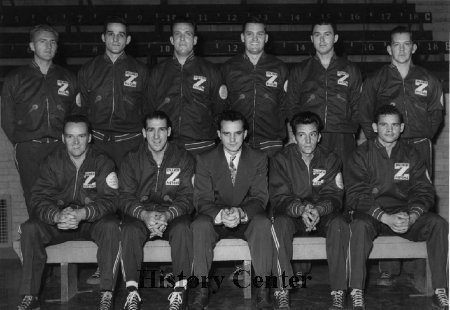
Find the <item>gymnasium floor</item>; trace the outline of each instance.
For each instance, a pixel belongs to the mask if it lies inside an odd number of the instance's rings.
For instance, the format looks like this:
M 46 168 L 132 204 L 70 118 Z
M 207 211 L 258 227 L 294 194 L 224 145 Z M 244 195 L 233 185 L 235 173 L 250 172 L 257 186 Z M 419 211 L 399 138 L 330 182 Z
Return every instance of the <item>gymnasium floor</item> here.
M 373 261 L 371 264 L 368 288 L 366 292 L 366 299 L 367 309 L 374 310 L 411 310 L 415 309 L 422 310 L 431 309 L 431 298 L 420 296 L 411 284 L 410 278 L 405 271 L 396 281 L 394 287 L 390 288 L 376 287 L 375 282 L 377 271 L 377 265 Z M 59 278 L 57 274 L 59 269 L 54 268 L 55 272 L 47 278 L 41 300 L 45 301 L 41 305 L 41 310 L 71 310 L 98 309 L 98 287 L 86 285 L 85 281 L 95 269 L 95 266 L 86 264 L 79 268 L 80 273 L 79 290 L 84 291 L 73 298 L 66 304 L 61 304 L 56 301 L 51 301 L 59 298 Z M 330 300 L 328 280 L 328 269 L 325 261 L 314 262 L 311 273 L 312 279 L 306 281 L 306 288 L 300 288 L 291 294 L 291 309 L 311 310 L 316 309 L 327 309 Z M 216 274 L 226 276 L 220 288 L 214 287 L 210 300 L 209 310 L 220 309 L 231 309 L 235 310 L 254 309 L 253 301 L 244 301 L 242 290 L 235 286 L 227 277 L 234 269 L 232 263 L 226 262 L 222 264 L 216 263 Z M 18 292 L 19 280 L 21 270 L 20 261 L 12 254 L 7 253 L 0 256 L 0 310 L 6 310 L 15 309 L 19 300 Z M 167 309 L 168 303 L 167 298 L 172 290 L 164 288 L 145 288 L 140 290 L 143 303 L 141 309 Z M 115 310 L 122 309 L 126 298 L 126 292 L 121 281 L 118 286 L 115 301 Z M 149 269 L 159 269 L 157 265 L 149 265 Z M 1 249 L 2 252 L 10 250 Z

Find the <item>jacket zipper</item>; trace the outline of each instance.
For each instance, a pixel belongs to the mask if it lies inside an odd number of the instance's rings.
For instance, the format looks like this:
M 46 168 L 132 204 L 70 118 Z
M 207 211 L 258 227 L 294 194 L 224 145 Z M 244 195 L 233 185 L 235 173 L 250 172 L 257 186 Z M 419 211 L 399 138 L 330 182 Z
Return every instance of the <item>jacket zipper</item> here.
M 155 190 L 154 190 L 156 194 L 157 191 L 159 179 L 160 169 L 161 165 L 158 165 L 157 173 L 157 177 L 155 185 Z
M 46 101 L 47 113 L 47 119 L 48 129 L 50 132 L 50 119 L 49 106 L 48 97 L 46 97 Z
M 113 73 L 112 90 L 113 97 L 112 100 L 112 109 L 109 121 L 109 126 L 111 130 L 112 126 L 112 118 L 115 111 L 115 71 L 115 65 L 114 63 L 112 64 L 113 68 Z
M 405 122 L 403 123 L 408 124 L 409 124 L 408 118 L 407 103 L 405 99 L 406 99 L 406 92 L 405 85 L 405 81 L 402 77 L 403 93 L 403 100 L 404 108 Z
M 255 125 L 256 107 L 256 83 L 254 80 L 253 84 L 254 88 L 253 109 L 252 130 L 252 146 L 255 147 Z M 256 66 L 255 64 L 253 70 L 256 71 Z
M 178 122 L 179 128 L 178 132 L 181 137 L 181 119 L 182 111 L 183 93 L 183 65 L 181 65 L 180 74 L 181 74 L 180 85 L 180 104 L 179 115 Z M 158 171 L 159 173 L 159 170 Z
M 324 130 L 326 127 L 327 119 L 328 101 L 328 76 L 327 78 L 328 69 L 325 69 L 325 104 L 324 121 Z
M 78 176 L 79 170 L 80 168 L 74 163 L 72 159 L 71 160 L 74 165 L 76 169 L 76 176 L 74 186 L 74 188 L 72 200 L 75 200 L 76 192 L 77 184 L 78 180 Z
M 50 116 L 49 105 L 48 96 L 46 96 L 46 104 L 47 114 L 47 118 L 48 132 L 50 132 Z M 47 85 L 47 78 L 46 80 L 47 75 L 44 75 L 44 80 Z

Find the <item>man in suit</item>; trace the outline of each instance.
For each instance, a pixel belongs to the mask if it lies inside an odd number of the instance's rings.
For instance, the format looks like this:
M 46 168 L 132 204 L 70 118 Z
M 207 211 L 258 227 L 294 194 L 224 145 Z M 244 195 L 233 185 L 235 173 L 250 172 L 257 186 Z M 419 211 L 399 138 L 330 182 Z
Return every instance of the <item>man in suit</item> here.
M 208 276 L 213 258 L 213 250 L 216 243 L 222 238 L 229 237 L 242 238 L 248 242 L 256 275 L 264 278 L 270 275 L 272 263 L 272 239 L 270 230 L 271 224 L 265 213 L 265 209 L 268 201 L 267 172 L 267 156 L 261 151 L 252 149 L 243 143 L 247 133 L 246 121 L 242 113 L 230 110 L 219 115 L 217 132 L 221 142 L 215 149 L 197 156 L 194 190 L 194 205 L 198 214 L 192 225 L 194 258 L 193 259 L 193 273 L 199 278 Z M 197 289 L 190 309 L 204 309 L 209 303 L 208 287 Z M 258 291 L 257 304 L 258 308 L 270 307 L 267 298 L 267 289 L 263 286 Z

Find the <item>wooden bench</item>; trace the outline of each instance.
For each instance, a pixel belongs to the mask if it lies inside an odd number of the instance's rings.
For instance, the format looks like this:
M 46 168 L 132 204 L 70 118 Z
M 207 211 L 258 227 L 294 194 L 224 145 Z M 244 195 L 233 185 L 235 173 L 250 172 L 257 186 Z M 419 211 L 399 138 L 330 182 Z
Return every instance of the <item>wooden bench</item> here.
M 70 241 L 60 244 L 46 247 L 48 259 L 46 263 L 58 263 L 61 267 L 61 301 L 66 302 L 77 293 L 77 263 L 96 263 L 96 257 L 97 247 L 93 241 Z M 400 237 L 392 236 L 387 237 L 382 236 L 375 239 L 373 249 L 368 259 L 386 259 L 401 258 L 405 259 L 422 258 L 426 259 L 426 267 L 423 274 L 415 275 L 414 283 L 416 288 L 422 293 L 428 295 L 432 293 L 430 270 L 425 242 L 412 242 Z M 251 299 L 251 258 L 249 249 L 246 241 L 238 239 L 221 239 L 214 250 L 214 261 L 225 261 L 244 260 L 244 266 L 244 299 Z M 325 238 L 319 237 L 300 237 L 293 240 L 294 247 L 293 260 L 321 260 L 326 259 Z M 170 262 L 171 258 L 169 242 L 158 240 L 147 242 L 144 248 L 144 262 Z M 14 249 L 21 259 L 20 241 L 15 241 Z
M 77 263 L 96 263 L 97 245 L 91 241 L 69 241 L 61 244 L 46 247 L 47 255 L 47 263 L 56 263 L 61 265 L 61 301 L 66 302 L 76 294 L 78 289 L 77 268 Z M 245 299 L 251 299 L 251 293 L 250 277 L 251 273 L 251 258 L 249 249 L 246 241 L 239 239 L 222 239 L 217 244 L 214 251 L 214 261 L 225 261 L 244 260 L 244 281 L 243 286 L 246 287 L 243 291 Z M 158 240 L 147 242 L 144 248 L 144 262 L 171 262 L 171 253 L 168 241 Z M 20 245 L 20 241 L 14 241 L 13 246 L 15 251 L 22 261 Z

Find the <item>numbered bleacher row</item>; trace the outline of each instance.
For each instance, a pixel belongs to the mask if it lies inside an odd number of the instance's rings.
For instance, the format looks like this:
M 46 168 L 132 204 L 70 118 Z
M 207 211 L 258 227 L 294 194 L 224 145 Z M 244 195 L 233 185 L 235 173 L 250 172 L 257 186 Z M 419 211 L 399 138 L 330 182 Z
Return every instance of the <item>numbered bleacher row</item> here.
M 126 18 L 132 29 L 132 40 L 127 49 L 127 53 L 145 60 L 150 66 L 161 59 L 172 55 L 174 49 L 169 40 L 170 35 L 168 26 L 176 16 L 190 16 L 199 24 L 198 34 L 199 39 L 195 51 L 200 56 L 225 59 L 243 51 L 243 46 L 240 40 L 240 25 L 250 16 L 258 16 L 269 24 L 269 41 L 265 48 L 267 52 L 287 58 L 312 55 L 314 51 L 310 38 L 309 26 L 316 16 L 325 15 L 334 19 L 344 30 L 339 32 L 340 38 L 335 48 L 338 55 L 359 56 L 363 57 L 359 65 L 364 74 L 371 72 L 381 65 L 379 55 L 387 55 L 386 48 L 389 38 L 389 29 L 398 24 L 408 24 L 413 30 L 414 39 L 418 46 L 417 55 L 435 55 L 434 62 L 427 62 L 425 66 L 436 73 L 444 81 L 448 81 L 448 63 L 443 56 L 449 53 L 449 42 L 433 40 L 433 32 L 423 30 L 423 24 L 432 22 L 431 12 L 416 12 L 414 3 L 358 4 L 311 4 L 195 5 L 99 5 L 57 6 L 51 5 L 29 6 L 0 6 L 0 67 L 0 87 L 6 74 L 17 65 L 26 62 L 31 56 L 28 46 L 30 26 L 40 23 L 49 23 L 57 27 L 60 32 L 57 60 L 77 59 L 76 64 L 70 67 L 76 72 L 82 63 L 88 59 L 104 52 L 104 44 L 100 38 L 101 26 L 107 16 L 116 15 Z M 290 58 L 287 62 L 296 62 Z
M 259 16 L 269 24 L 304 24 L 309 25 L 317 16 L 324 15 L 332 18 L 338 23 L 346 24 L 359 23 L 432 23 L 432 17 L 430 12 L 415 12 L 415 4 L 408 3 L 376 4 L 359 4 L 265 4 L 243 5 L 230 4 L 220 5 L 114 5 L 90 6 L 83 5 L 73 6 L 2 6 L 0 10 L 0 26 L 28 26 L 44 22 L 56 25 L 102 25 L 106 17 L 112 15 L 124 16 L 130 24 L 143 25 L 149 25 L 170 24 L 175 17 L 180 15 L 191 16 L 198 24 L 241 24 L 251 15 Z

